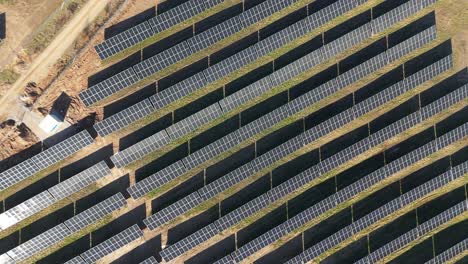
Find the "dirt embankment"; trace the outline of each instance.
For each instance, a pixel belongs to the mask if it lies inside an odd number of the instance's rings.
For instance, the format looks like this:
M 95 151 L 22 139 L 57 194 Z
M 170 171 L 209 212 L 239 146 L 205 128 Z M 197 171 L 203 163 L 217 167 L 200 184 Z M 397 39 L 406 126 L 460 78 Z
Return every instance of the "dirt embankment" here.
M 103 28 L 110 26 L 154 6 L 159 1 L 155 0 L 129 0 L 119 9 L 120 4 L 122 0 L 116 0 L 106 7 L 105 11 L 101 12 L 95 22 L 84 29 L 76 40 L 53 65 L 47 69 L 45 77 L 28 82 L 23 86 L 20 99 L 25 106 L 33 106 L 33 111 L 37 111 L 45 115 L 49 112 L 57 98 L 63 93 L 69 96 L 71 100 L 66 117 L 67 121 L 73 124 L 88 117 L 93 117 L 95 113 L 99 116 L 101 109 L 90 109 L 85 107 L 78 99 L 79 92 L 87 88 L 87 84 L 88 76 L 104 68 L 101 64 L 100 60 L 95 52 L 93 47 L 104 40 L 104 32 Z M 29 129 L 23 126 L 12 125 L 12 121 L 9 121 L 10 126 L 0 127 L 0 160 L 25 149 L 35 143 L 39 140 Z M 21 133 L 17 131 L 28 130 L 28 133 Z M 24 62 L 25 66 L 29 65 L 31 61 Z M 110 20 L 107 19 L 112 16 Z

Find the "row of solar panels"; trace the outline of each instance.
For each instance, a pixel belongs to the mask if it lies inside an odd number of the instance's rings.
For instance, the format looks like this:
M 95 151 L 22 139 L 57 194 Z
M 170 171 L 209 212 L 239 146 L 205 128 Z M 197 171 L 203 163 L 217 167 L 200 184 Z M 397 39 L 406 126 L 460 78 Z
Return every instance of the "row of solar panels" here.
M 233 171 L 216 181 L 202 188 L 198 191 L 182 199 L 170 206 L 154 214 L 144 221 L 148 228 L 153 230 L 183 214 L 198 205 L 202 202 L 231 187 L 236 183 L 262 169 L 285 157 L 307 143 L 305 140 L 306 134 L 301 134 L 303 138 L 298 137 L 270 151 L 251 162 Z M 421 111 L 411 115 L 379 131 L 374 135 L 370 136 L 368 140 L 363 142 L 370 145 L 375 146 L 386 140 L 428 118 L 424 113 L 431 113 L 434 115 L 440 112 L 450 105 L 452 105 L 462 100 L 467 93 L 467 87 L 465 86 L 455 92 L 440 99 L 425 107 Z M 332 131 L 337 128 L 342 126 L 349 122 L 351 115 L 348 110 L 347 114 L 340 114 L 318 125 L 306 133 L 314 138 L 318 138 L 313 134 L 323 135 Z M 270 196 L 279 199 L 293 189 L 302 186 L 303 181 L 295 182 L 294 180 L 279 186 L 276 190 L 271 192 Z M 320 169 L 330 171 L 338 161 L 343 160 L 348 156 L 353 148 L 347 150 L 339 153 L 326 160 Z M 146 191 L 152 191 L 151 184 L 160 178 L 151 176 L 141 182 L 146 182 L 144 186 Z M 135 199 L 141 196 L 135 196 L 135 186 L 131 186 L 128 191 Z M 403 84 L 399 83 L 381 92 L 383 94 Z M 155 175 L 161 177 L 170 170 L 164 169 L 162 172 Z M 424 72 L 431 73 L 434 68 L 429 68 Z M 388 101 L 393 98 L 383 100 L 382 104 Z M 311 170 L 318 172 L 318 167 Z M 370 100 L 381 97 L 377 95 Z M 363 151 L 362 146 L 359 149 Z
M 126 200 L 120 192 L 76 215 L 62 223 L 50 229 L 12 249 L 6 253 L 0 256 L 0 262 L 3 263 L 11 263 L 6 261 L 2 262 L 2 260 L 10 260 L 12 263 L 26 260 L 31 257 L 52 246 L 62 241 L 67 237 L 75 233 L 100 220 L 106 216 L 126 206 Z M 86 259 L 93 259 L 95 250 L 88 250 L 90 251 L 83 254 L 88 257 Z M 88 263 L 95 263 L 91 261 Z
M 0 192 L 32 176 L 49 167 L 69 157 L 80 150 L 94 142 L 94 140 L 88 132 L 84 130 L 43 151 L 29 159 L 18 164 L 0 173 Z
M 384 167 L 370 174 L 364 178 L 356 182 L 303 212 L 291 219 L 241 247 L 231 255 L 235 261 L 239 261 L 249 256 L 258 250 L 271 244 L 276 241 L 281 237 L 305 224 L 324 212 L 344 201 L 351 198 L 360 192 L 412 164 L 413 164 L 437 151 L 436 144 L 439 145 L 439 149 L 460 139 L 467 136 L 467 129 L 467 124 L 441 138 L 418 149 L 388 164 Z M 427 186 L 421 187 L 408 194 L 407 197 L 411 198 L 421 194 L 421 192 L 430 191 L 429 186 L 436 187 L 438 186 L 431 183 Z M 448 174 L 456 177 L 463 177 L 467 172 L 467 163 L 458 167 L 455 174 Z M 309 171 L 313 180 L 318 176 L 313 171 Z M 295 181 L 302 181 L 303 186 L 311 181 L 305 181 L 301 179 L 295 179 Z M 454 178 L 447 178 L 445 174 L 441 179 L 450 181 Z M 372 212 L 369 218 L 375 217 Z M 434 180 L 437 184 L 441 181 Z M 355 222 L 362 225 L 362 222 Z M 316 252 L 313 249 L 309 252 Z M 302 185 L 295 188 L 303 187 Z
M 455 258 L 458 256 L 460 256 L 463 252 L 468 251 L 468 238 L 466 238 L 466 239 L 456 244 L 445 251 L 437 255 L 432 259 L 424 263 L 427 264 L 441 264 L 446 263 Z
M 242 51 L 211 67 L 204 71 L 199 73 L 160 92 L 155 95 L 120 112 L 98 123 L 94 127 L 100 136 L 105 136 L 126 127 L 132 123 L 137 121 L 174 102 L 204 87 L 210 82 L 221 78 L 243 67 L 253 61 L 259 58 L 301 36 L 354 8 L 359 4 L 359 1 L 348 1 L 340 0 L 302 20 L 263 40 L 253 45 L 245 51 Z M 265 79 L 262 84 L 266 85 L 271 83 Z M 349 34 L 351 40 L 353 34 Z M 210 77 L 213 73 L 215 77 Z M 281 75 L 277 74 L 278 78 Z M 353 33 L 358 34 L 359 32 Z
M 434 231 L 441 226 L 449 222 L 460 215 L 468 211 L 468 200 L 465 200 L 452 207 L 438 215 L 419 225 L 415 228 L 402 235 L 374 251 L 366 257 L 354 263 L 364 264 L 365 263 L 374 263 L 378 260 L 382 259 L 388 256 L 392 253 L 406 246 L 420 238 Z M 294 262 L 297 263 L 303 263 L 301 262 Z
M 305 186 L 322 175 L 334 170 L 346 162 L 352 159 L 423 121 L 422 118 L 421 111 L 410 115 L 328 158 L 274 188 L 265 194 L 224 216 L 216 222 L 221 231 L 237 224 L 246 218 L 263 209 Z M 341 203 L 399 171 L 410 163 L 414 163 L 429 155 L 466 136 L 468 132 L 468 123 L 439 138 L 435 142 L 390 163 L 357 182 L 338 192 L 333 200 L 336 204 Z M 203 189 L 211 185 L 216 189 L 216 194 L 231 187 L 236 183 L 247 178 L 238 179 L 229 172 L 227 175 L 180 200 L 174 204 L 151 216 L 144 221 L 148 228 L 154 229 L 184 213 L 215 195 L 208 197 L 203 196 Z M 264 155 L 274 163 L 297 150 L 302 146 L 300 139 L 304 133 L 250 162 L 255 164 L 257 160 L 264 160 Z M 329 126 L 337 122 L 343 124 L 344 116 L 336 115 L 342 119 L 330 118 Z M 188 242 L 183 240 L 177 244 L 191 244 L 190 238 Z M 465 99 L 468 91 L 464 85 L 465 93 Z M 177 256 L 181 254 L 167 253 L 171 255 Z M 433 109 L 432 104 L 426 109 Z M 238 171 L 245 171 L 241 166 Z M 262 170 L 261 166 L 256 171 Z M 441 103 L 437 100 L 436 104 Z
M 235 131 L 191 154 L 187 157 L 151 176 L 129 188 L 129 192 L 133 198 L 139 198 L 154 189 L 158 188 L 186 172 L 200 165 L 206 161 L 237 145 L 243 141 L 275 125 L 327 97 L 357 80 L 385 65 L 387 61 L 385 57 L 386 53 L 382 54 L 350 70 L 322 85 L 263 116 L 255 120 Z M 401 84 L 402 88 L 391 92 L 387 97 L 393 98 L 426 80 L 451 67 L 451 57 L 447 57 L 442 63 L 442 65 L 434 65 L 409 78 Z M 370 111 L 375 103 L 369 103 L 379 99 L 374 98 L 363 102 L 356 106 L 356 111 L 360 114 Z
M 145 100 L 110 117 L 95 125 L 95 128 L 101 136 L 104 136 L 121 129 L 147 116 L 169 104 L 188 95 L 193 92 L 204 87 L 207 83 L 203 72 L 202 72 L 159 93 Z M 320 56 L 315 57 L 314 53 L 301 59 L 272 75 L 272 78 L 268 77 L 251 85 L 244 89 L 245 93 L 241 92 L 231 96 L 220 102 L 223 109 L 231 110 L 242 102 L 257 96 L 261 93 L 272 88 L 272 84 L 277 84 L 286 78 L 307 68 L 314 66 Z M 362 29 L 358 30 L 343 37 L 324 47 L 325 59 L 329 56 L 342 50 L 345 47 L 341 44 L 339 49 L 334 49 L 335 44 L 340 43 L 348 43 L 352 45 L 353 41 L 357 41 L 365 35 L 359 33 L 367 34 L 364 26 Z M 357 5 L 349 2 L 345 5 L 342 1 L 334 3 L 322 11 L 315 13 L 319 17 L 323 16 L 328 13 L 335 14 L 341 14 Z M 232 65 L 236 64 L 236 58 L 243 58 L 240 53 L 226 60 L 226 65 Z M 276 42 L 269 38 L 263 42 L 258 43 L 274 43 Z M 241 68 L 246 63 L 240 63 L 237 68 Z M 324 19 L 323 23 L 327 22 Z M 389 58 L 392 59 L 392 54 Z
M 119 91 L 153 75 L 162 70 L 224 39 L 242 30 L 247 26 L 251 25 L 289 6 L 298 0 L 268 0 L 247 11 L 208 30 L 189 39 L 175 45 L 153 56 L 97 84 L 90 87 L 78 95 L 87 107 Z M 258 8 L 262 11 L 254 12 Z M 245 16 L 253 16 L 247 19 Z
M 168 29 L 218 5 L 224 1 L 222 0 L 206 0 L 202 1 L 192 0 L 182 4 L 159 15 L 141 23 L 125 31 L 114 36 L 95 46 L 95 50 L 101 59 L 106 59 L 124 50 L 133 46 L 142 41 Z
M 112 158 L 117 167 L 121 167 L 125 166 L 155 151 L 173 140 L 183 137 L 203 125 L 229 112 L 243 104 L 263 94 L 315 66 L 331 58 L 330 50 L 337 51 L 333 49 L 328 48 L 333 47 L 335 42 L 331 42 L 296 61 L 248 86 L 233 94 L 228 96 L 217 103 L 200 111 L 193 115 L 146 139 L 116 154 Z M 412 50 L 428 43 L 436 37 L 436 30 L 434 26 L 426 30 L 400 44 L 393 47 L 387 51 L 389 61 L 393 61 Z M 341 46 L 343 50 L 350 48 L 370 36 L 369 24 L 366 24 L 336 40 L 348 44 Z M 353 72 L 347 72 L 337 79 L 338 83 L 327 83 L 337 90 L 355 81 L 356 76 L 349 79 L 347 76 L 352 76 Z M 310 102 L 296 100 L 296 107 L 289 111 L 297 112 L 303 109 Z M 321 98 L 315 98 L 318 100 L 326 97 L 329 94 L 321 94 Z M 387 63 L 386 59 L 381 59 L 378 63 Z M 329 89 L 330 93 L 334 91 Z
M 99 163 L 48 189 L 36 195 L 22 203 L 0 214 L 0 230 L 9 228 L 9 227 L 14 225 L 37 213 L 55 203 L 70 196 L 71 195 L 89 186 L 106 176 L 111 174 L 111 171 L 104 161 Z

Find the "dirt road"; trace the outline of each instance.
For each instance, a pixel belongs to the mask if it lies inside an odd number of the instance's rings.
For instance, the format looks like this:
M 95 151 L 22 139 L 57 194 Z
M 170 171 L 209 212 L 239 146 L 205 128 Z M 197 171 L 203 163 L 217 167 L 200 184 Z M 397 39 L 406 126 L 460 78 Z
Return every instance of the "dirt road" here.
M 48 74 L 49 67 L 53 66 L 56 62 L 65 52 L 85 28 L 89 24 L 93 22 L 111 0 L 89 0 L 81 9 L 64 27 L 62 31 L 57 36 L 50 44 L 34 61 L 26 72 L 18 79 L 4 96 L 0 100 L 0 122 L 9 117 L 17 118 L 21 115 L 23 111 L 18 99 L 27 83 L 33 81 L 37 81 L 44 77 Z

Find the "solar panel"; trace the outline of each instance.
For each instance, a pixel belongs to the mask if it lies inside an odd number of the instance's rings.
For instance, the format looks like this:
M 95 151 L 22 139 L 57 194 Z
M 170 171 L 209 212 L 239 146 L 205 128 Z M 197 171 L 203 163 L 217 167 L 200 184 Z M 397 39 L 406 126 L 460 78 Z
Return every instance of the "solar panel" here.
M 303 137 L 304 141 L 303 144 L 306 145 L 335 130 L 354 120 L 354 114 L 352 109 L 347 109 L 349 110 L 344 111 L 339 114 L 334 116 L 314 127 L 304 132 Z
M 159 33 L 168 29 L 196 15 L 204 11 L 206 8 L 204 4 L 205 1 L 188 1 L 171 9 L 148 20 L 148 22 L 151 26 L 155 34 Z
M 404 247 L 411 242 L 419 237 L 424 235 L 441 225 L 447 222 L 466 211 L 467 209 L 466 200 L 461 202 L 438 215 L 423 223 L 419 225 L 415 228 L 379 248 L 358 262 L 356 263 L 365 263 L 369 261 L 375 262 Z
M 256 238 L 239 248 L 231 254 L 232 258 L 237 264 L 251 255 L 256 252 L 275 241 L 286 234 L 286 230 L 283 227 L 283 225 L 279 225 Z
M 303 261 L 310 261 L 312 260 L 323 253 L 332 248 L 336 245 L 340 243 L 348 238 L 353 235 L 353 232 L 351 228 L 343 228 L 333 234 L 310 248 L 304 251 L 303 255 L 302 253 L 303 258 L 302 256 Z
M 427 81 L 432 79 L 436 76 L 445 71 L 446 71 L 452 67 L 453 63 L 452 55 L 449 55 L 438 61 L 430 65 L 414 74 L 409 76 L 405 76 L 405 78 L 402 82 L 402 87 L 407 91 Z
M 462 176 L 468 172 L 468 163 L 466 160 L 465 162 L 457 166 L 452 168 L 451 170 L 452 172 L 452 176 L 455 178 Z
M 0 263 L 9 264 L 13 264 L 15 263 L 14 260 L 5 253 L 5 254 L 0 255 Z
M 427 264 L 440 264 L 447 263 L 452 259 L 453 259 L 457 256 L 462 254 L 463 252 L 468 250 L 468 238 L 467 238 L 462 241 L 454 245 L 448 249 L 439 254 L 432 259 L 424 263 Z
M 139 227 L 136 224 L 132 226 L 117 234 L 94 247 L 81 254 L 81 256 L 86 262 L 90 263 L 94 263 L 99 260 L 117 250 L 123 247 L 131 242 L 143 237 L 143 233 Z
M 238 132 L 233 132 L 223 137 L 195 152 L 182 159 L 184 163 L 188 169 L 192 169 L 215 157 L 239 144 Z
M 165 130 L 159 132 L 131 146 L 122 151 L 118 152 L 111 157 L 112 162 L 119 168 L 124 167 L 136 161 L 157 150 L 170 142 L 170 138 Z
M 238 16 L 239 18 L 245 28 L 246 28 L 264 19 L 281 10 L 286 8 L 296 2 L 298 0 L 268 0 L 255 6 L 247 10 Z
M 94 183 L 100 179 L 106 176 L 112 174 L 109 168 L 103 160 L 95 165 L 85 170 L 62 182 L 48 189 L 48 190 L 56 200 L 60 200 L 66 198 L 72 194 L 77 192 Z
M 136 83 L 141 79 L 137 76 L 132 68 L 129 68 L 109 78 L 90 87 L 84 91 L 80 92 L 79 96 L 81 100 L 86 106 L 90 106 L 114 94 L 115 93 Z
M 231 256 L 229 255 L 226 256 L 219 260 L 213 263 L 214 264 L 235 264 L 235 263 Z
M 364 40 L 371 37 L 372 31 L 369 22 L 357 28 L 333 41 L 328 44 L 323 46 L 323 52 L 324 60 L 327 60 L 348 49 L 360 43 Z
M 142 264 L 158 264 L 157 259 L 156 261 L 155 256 L 154 258 L 153 256 L 139 263 Z
M 143 221 L 147 227 L 151 230 L 153 230 L 157 228 L 194 208 L 198 205 L 203 201 L 198 193 L 195 192 L 188 195 L 174 203 L 157 212 L 145 219 Z
M 250 163 L 248 163 L 232 171 L 220 178 L 208 184 L 203 187 L 198 191 L 203 200 L 205 201 L 213 197 L 222 192 L 227 190 L 238 183 L 249 177 L 254 169 L 252 167 Z
M 269 76 L 261 79 L 232 94 L 222 99 L 219 103 L 224 112 L 228 112 L 233 110 L 247 102 L 263 94 L 273 88 L 273 84 L 270 80 Z
M 178 161 L 155 173 L 132 186 L 126 189 L 129 194 L 130 194 L 133 199 L 137 199 L 156 189 L 160 187 L 181 175 L 185 173 L 187 170 L 183 164 L 182 161 Z
M 231 212 L 225 215 L 219 219 L 215 221 L 216 225 L 218 226 L 221 231 L 229 228 L 233 226 L 243 220 L 253 215 L 269 205 L 270 201 L 268 194 L 264 194 L 252 200 Z
M 416 125 L 423 120 L 421 118 L 420 112 L 418 111 L 407 116 L 395 122 L 384 128 L 369 136 L 369 141 L 372 146 L 376 146 L 383 142 L 408 129 Z
M 299 135 L 285 142 L 262 155 L 250 162 L 256 170 L 260 170 L 268 167 L 285 157 L 298 150 L 303 146 L 302 141 L 302 135 Z
M 186 41 L 185 41 L 171 47 L 171 48 L 165 50 L 156 55 L 145 60 L 133 66 L 133 69 L 140 79 L 144 79 L 155 74 L 161 70 L 191 55 L 192 53 Z
M 0 229 L 5 229 L 14 225 L 19 222 L 24 220 L 29 217 L 55 203 L 56 201 L 46 190 L 40 193 L 8 210 L 1 214 L 0 215 Z
M 41 170 L 30 158 L 0 173 L 0 190 L 4 190 L 25 179 L 35 174 Z
M 329 21 L 330 21 L 337 17 L 341 16 L 341 15 L 366 2 L 366 0 L 342 0 L 334 3 L 312 14 L 305 19 L 305 26 L 309 27 L 309 31 L 310 31 L 321 26 Z
M 59 242 L 72 233 L 64 224 L 60 224 L 52 228 L 31 239 L 16 247 L 6 253 L 17 262 L 25 260 L 30 257 Z
M 247 139 L 263 131 L 264 130 L 269 128 L 276 124 L 285 118 L 290 114 L 282 109 L 284 108 L 276 108 L 276 109 L 245 125 L 241 127 L 238 131 L 239 140 L 242 141 Z
M 423 118 L 423 120 L 425 120 L 447 109 L 451 106 L 459 102 L 468 98 L 468 85 L 464 85 L 458 89 L 448 94 L 426 106 L 421 109 L 421 113 Z
M 88 132 L 85 130 L 78 133 L 45 150 L 41 152 L 30 159 L 41 169 L 44 169 L 70 156 L 85 147 L 95 142 Z
M 209 106 L 186 118 L 170 126 L 166 130 L 170 137 L 174 140 L 181 138 L 186 135 L 194 131 L 200 127 L 214 120 L 222 115 L 223 113 L 218 103 L 213 103 L 215 104 Z
M 245 66 L 254 61 L 258 58 L 257 52 L 255 46 L 251 46 L 237 53 L 222 61 L 207 68 L 204 72 L 206 78 L 209 83 L 214 82 L 236 71 L 241 69 Z
M 401 198 L 402 205 L 407 205 L 422 197 L 443 186 L 453 180 L 452 170 L 450 170 L 433 179 L 417 187 L 402 195 Z
M 80 256 L 76 256 L 76 257 L 64 263 L 67 264 L 86 264 L 86 263 Z
M 384 167 L 387 169 L 387 173 L 390 175 L 396 172 L 401 170 L 406 167 L 409 166 L 414 163 L 425 158 L 435 152 L 437 149 L 436 145 L 434 141 L 432 141 L 428 143 L 391 162 L 386 166 Z
M 105 59 L 114 55 L 152 36 L 153 35 L 153 31 L 149 23 L 146 21 L 141 23 L 126 30 L 125 31 L 105 40 L 105 41 L 99 44 L 94 47 L 101 60 Z
M 160 109 L 188 95 L 205 86 L 207 83 L 205 78 L 203 72 L 194 75 L 152 96 L 150 99 L 155 109 Z
M 197 52 L 201 51 L 226 38 L 242 30 L 242 26 L 238 17 L 236 16 L 221 23 L 207 30 L 202 32 L 187 40 L 188 44 L 193 52 Z
M 271 80 L 274 86 L 278 86 L 300 74 L 309 70 L 313 67 L 319 64 L 323 61 L 322 49 L 318 49 L 314 51 L 297 60 L 278 70 L 274 72 L 270 75 Z
M 255 44 L 257 48 L 257 53 L 260 58 L 279 48 L 308 33 L 309 32 L 305 24 L 305 20 L 301 20 L 272 35 L 266 38 Z
M 307 184 L 319 176 L 320 174 L 315 165 L 290 179 L 277 186 L 269 191 L 268 192 L 271 202 L 274 202 L 279 200 L 291 193 L 299 189 Z
M 421 7 L 418 0 L 412 0 L 405 3 L 378 17 L 372 20 L 372 24 L 373 32 L 376 33 L 383 31 L 392 25 L 410 16 L 415 13 L 421 9 Z
M 401 86 L 401 82 L 399 82 L 378 93 L 355 105 L 355 113 L 359 116 L 363 115 L 370 112 L 375 109 L 384 104 L 392 100 L 405 92 Z
M 466 123 L 449 132 L 436 139 L 438 149 L 442 149 L 451 144 L 464 138 L 468 135 L 468 123 Z
M 343 88 L 355 82 L 368 75 L 385 66 L 387 63 L 386 53 L 382 53 L 378 55 L 357 66 L 346 72 L 340 75 L 335 79 L 340 88 Z
M 161 257 L 167 262 L 172 260 L 180 256 L 184 253 L 204 242 L 217 235 L 219 231 L 215 224 L 211 224 L 199 230 L 180 241 L 164 249 L 160 253 Z
M 415 50 L 427 44 L 436 39 L 436 25 L 429 28 L 402 42 L 395 46 L 387 50 L 387 54 L 389 62 L 392 62 L 400 58 L 414 50 Z
M 65 225 L 73 232 L 76 232 L 83 229 L 88 226 L 110 214 L 122 208 L 126 205 L 126 200 L 120 192 L 114 195 L 99 203 L 84 211 L 65 221 Z
M 103 137 L 120 130 L 141 119 L 149 115 L 154 112 L 154 108 L 151 104 L 150 100 L 146 99 L 125 109 L 99 122 L 93 126 L 99 135 Z

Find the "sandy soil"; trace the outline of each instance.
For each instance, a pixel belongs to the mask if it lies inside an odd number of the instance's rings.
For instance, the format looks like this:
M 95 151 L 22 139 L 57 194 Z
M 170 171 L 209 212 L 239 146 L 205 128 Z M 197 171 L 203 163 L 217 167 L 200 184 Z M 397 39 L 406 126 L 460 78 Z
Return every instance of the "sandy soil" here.
M 6 38 L 0 48 L 0 69 L 1 69 L 15 61 L 22 60 L 22 50 L 29 37 L 33 34 L 52 12 L 61 5 L 62 0 L 16 0 L 10 4 L 0 4 L 0 12 L 6 12 Z

